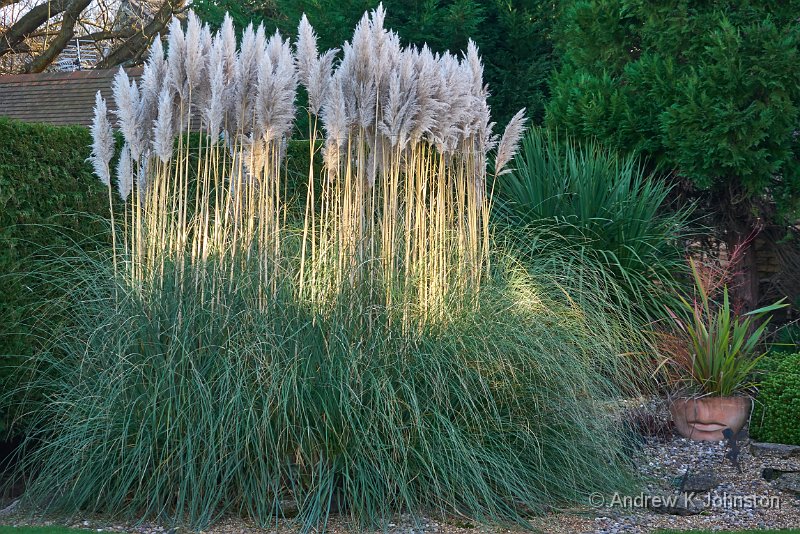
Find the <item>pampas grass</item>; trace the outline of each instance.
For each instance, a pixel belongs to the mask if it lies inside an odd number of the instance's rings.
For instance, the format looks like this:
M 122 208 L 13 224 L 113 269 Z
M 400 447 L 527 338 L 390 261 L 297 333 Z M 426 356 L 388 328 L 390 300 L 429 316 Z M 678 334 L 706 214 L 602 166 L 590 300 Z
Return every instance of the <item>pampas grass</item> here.
M 486 157 L 496 144 L 489 115 L 480 59 L 472 41 L 463 60 L 450 55 L 433 55 L 428 48 L 400 47 L 398 35 L 382 27 L 385 15 L 381 6 L 361 19 L 350 42 L 343 45 L 343 56 L 323 100 L 320 118 L 326 134 L 325 148 L 326 176 L 319 191 L 308 196 L 323 199 L 319 220 L 305 222 L 313 237 L 303 241 L 313 259 L 309 272 L 301 271 L 301 284 L 321 273 L 330 273 L 312 291 L 317 302 L 329 302 L 343 292 L 358 292 L 357 306 L 362 306 L 361 317 L 371 317 L 365 310 L 402 303 L 402 320 L 407 327 L 445 318 L 447 307 L 478 291 L 489 265 L 489 208 L 491 200 L 486 191 Z M 300 22 L 298 50 L 316 57 L 314 29 L 304 20 Z M 503 149 L 505 158 L 510 158 L 521 133 L 523 112 L 517 115 Z M 314 61 L 301 60 L 301 78 L 310 94 L 317 91 L 310 84 Z M 308 109 L 315 125 L 316 104 Z
M 526 120 L 523 109 L 518 112 L 509 122 L 499 143 L 497 150 L 495 161 L 495 175 L 497 176 L 509 173 L 511 169 L 505 169 L 505 166 L 513 159 L 519 147 L 520 141 L 524 132 L 524 127 Z
M 113 131 L 108 118 L 108 112 L 106 103 L 98 90 L 95 99 L 94 116 L 91 131 L 93 141 L 91 155 L 89 159 L 98 178 L 107 187 L 108 193 L 109 209 L 111 220 L 112 239 L 114 270 L 115 275 L 117 274 L 116 243 L 116 229 L 114 223 L 114 216 L 110 164 L 114 154 L 114 144 Z
M 49 511 L 79 514 L 105 513 L 131 520 L 153 519 L 200 530 L 226 516 L 245 516 L 264 528 L 279 529 L 294 518 L 302 531 L 325 531 L 332 512 L 353 529 L 384 528 L 400 513 L 446 520 L 452 516 L 485 522 L 513 522 L 526 526 L 526 517 L 583 499 L 592 492 L 632 491 L 623 434 L 614 429 L 609 405 L 617 391 L 605 377 L 637 343 L 636 335 L 605 307 L 602 280 L 592 284 L 592 266 L 583 264 L 584 289 L 566 296 L 562 283 L 569 273 L 529 272 L 511 258 L 496 257 L 493 279 L 485 280 L 474 309 L 449 313 L 449 319 L 422 329 L 403 329 L 390 310 L 376 310 L 369 326 L 344 301 L 323 315 L 298 301 L 292 287 L 281 287 L 262 309 L 256 305 L 264 283 L 249 270 L 236 270 L 236 286 L 221 285 L 213 300 L 206 290 L 221 273 L 213 263 L 198 284 L 184 284 L 168 270 L 161 286 L 143 293 L 117 280 L 105 261 L 79 254 L 57 257 L 43 271 L 38 283 L 67 287 L 66 296 L 46 304 L 57 322 L 38 322 L 36 334 L 49 341 L 27 368 L 40 370 L 33 384 L 26 384 L 33 429 L 22 467 L 29 476 L 25 503 Z
M 108 119 L 108 112 L 106 103 L 99 90 L 95 96 L 94 116 L 91 128 L 91 132 L 93 141 L 92 146 L 92 152 L 89 160 L 93 167 L 94 171 L 98 178 L 104 185 L 109 186 L 111 181 L 110 172 L 110 163 L 114 153 L 114 145 L 113 130 Z
M 154 47 L 146 63 L 141 90 L 122 69 L 115 78 L 113 89 L 120 132 L 125 141 L 125 151 L 119 167 L 119 192 L 126 202 L 124 250 L 116 250 L 115 259 L 125 266 L 125 274 L 132 285 L 143 287 L 158 285 L 166 270 L 173 269 L 185 283 L 202 278 L 200 273 L 212 259 L 232 272 L 235 262 L 245 262 L 259 270 L 259 277 L 273 287 L 280 251 L 282 147 L 293 126 L 297 74 L 289 42 L 276 34 L 267 41 L 263 27 L 248 29 L 238 53 L 230 17 L 215 36 L 191 13 L 184 32 L 176 18 L 170 25 L 169 46 L 166 58 L 160 45 Z M 110 153 L 94 159 L 99 178 L 107 183 L 110 175 L 104 169 Z M 106 124 L 96 127 L 95 144 L 99 146 L 110 129 Z M 190 146 L 190 134 L 198 129 L 205 134 L 200 146 Z M 199 165 L 190 169 L 190 153 L 199 153 Z M 220 279 L 208 289 L 213 294 Z

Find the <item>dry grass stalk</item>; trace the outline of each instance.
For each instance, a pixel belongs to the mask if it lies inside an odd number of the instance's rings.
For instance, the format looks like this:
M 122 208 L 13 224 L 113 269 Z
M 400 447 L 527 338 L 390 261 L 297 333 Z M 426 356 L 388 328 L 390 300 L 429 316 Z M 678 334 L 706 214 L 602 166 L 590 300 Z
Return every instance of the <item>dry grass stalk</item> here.
M 361 19 L 350 42 L 343 45 L 343 56 L 322 96 L 320 117 L 325 131 L 325 177 L 319 192 L 310 191 L 309 202 L 322 199 L 318 220 L 308 207 L 305 230 L 315 237 L 304 239 L 303 253 L 311 257 L 312 267 L 301 269 L 301 286 L 307 278 L 320 277 L 325 283 L 311 284 L 316 302 L 336 302 L 336 295 L 358 291 L 365 318 L 371 309 L 399 309 L 408 325 L 443 318 L 455 301 L 469 302 L 485 277 L 489 264 L 489 216 L 491 196 L 486 191 L 486 158 L 495 145 L 482 76 L 482 65 L 473 42 L 462 60 L 450 54 L 434 55 L 428 48 L 400 47 L 398 35 L 382 27 L 385 14 L 381 6 Z M 512 157 L 524 122 L 521 111 L 513 122 L 503 148 L 506 162 Z M 304 18 L 298 30 L 302 40 L 297 50 L 317 54 L 313 30 Z M 320 58 L 311 61 L 301 60 L 301 72 L 313 72 Z M 312 124 L 316 124 L 317 108 L 312 102 L 309 111 Z M 314 93 L 309 74 L 304 74 L 300 80 Z
M 230 16 L 215 36 L 191 13 L 184 31 L 176 19 L 170 26 L 168 54 L 157 44 L 146 62 L 141 88 L 121 71 L 113 84 L 120 129 L 126 143 L 119 169 L 119 191 L 125 201 L 125 238 L 121 256 L 128 279 L 136 285 L 161 284 L 172 272 L 180 283 L 211 284 L 207 291 L 213 296 L 223 282 L 234 286 L 239 269 L 255 269 L 263 282 L 262 299 L 298 279 L 297 294 L 325 311 L 345 299 L 352 312 L 371 320 L 375 310 L 394 310 L 407 326 L 445 318 L 449 306 L 470 304 L 489 268 L 489 217 L 492 192 L 487 192 L 486 157 L 496 146 L 478 50 L 471 41 L 464 58 L 432 53 L 429 48 L 401 47 L 397 34 L 382 27 L 386 12 L 381 7 L 363 16 L 334 71 L 335 49 L 319 54 L 314 30 L 303 16 L 295 51 L 278 33 L 267 39 L 263 26 L 246 28 L 238 51 Z M 282 148 L 293 127 L 297 82 L 303 83 L 309 93 L 310 157 L 307 202 L 298 260 L 285 263 L 286 213 L 283 198 Z M 522 111 L 511 121 L 498 150 L 496 173 L 513 157 L 524 123 Z M 321 124 L 324 135 L 324 179 L 316 187 L 314 161 Z M 97 155 L 95 165 L 101 180 L 110 181 L 104 158 Z M 194 146 L 191 135 L 201 117 L 201 146 Z M 103 144 L 102 124 L 95 129 L 96 144 Z M 226 276 L 204 277 L 210 267 Z M 294 271 L 282 272 L 283 263 Z

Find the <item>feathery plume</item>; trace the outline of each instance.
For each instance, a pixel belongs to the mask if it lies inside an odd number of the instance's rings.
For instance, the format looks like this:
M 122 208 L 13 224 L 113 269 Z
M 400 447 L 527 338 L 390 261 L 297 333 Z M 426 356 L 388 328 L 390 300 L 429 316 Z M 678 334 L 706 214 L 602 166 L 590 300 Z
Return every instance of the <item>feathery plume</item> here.
M 163 43 L 161 38 L 161 34 L 156 34 L 152 44 L 148 52 L 147 63 L 150 63 L 162 69 L 165 65 L 165 57 Z
M 146 147 L 150 141 L 149 137 L 151 133 L 149 126 L 157 116 L 158 108 L 158 99 L 162 82 L 166 74 L 166 67 L 163 46 L 158 34 L 150 48 L 149 54 L 144 66 L 141 81 L 139 107 L 137 115 L 137 121 L 143 146 Z
M 376 9 L 372 12 L 369 26 L 370 36 L 370 75 L 374 78 L 376 86 L 380 89 L 384 88 L 387 84 L 388 75 L 400 58 L 400 40 L 397 33 L 384 28 L 386 12 L 381 2 Z
M 467 52 L 465 58 L 466 61 L 472 74 L 472 93 L 476 96 L 486 96 L 486 89 L 483 83 L 483 65 L 479 55 L 477 46 L 473 40 L 469 38 Z
M 298 36 L 296 44 L 296 56 L 298 75 L 300 82 L 307 88 L 312 72 L 318 69 L 319 54 L 317 44 L 317 36 L 313 28 L 308 21 L 306 14 L 303 12 L 298 28 Z
M 495 174 L 499 176 L 511 172 L 509 169 L 502 170 L 511 160 L 517 152 L 520 140 L 524 130 L 524 126 L 527 120 L 525 116 L 525 107 L 514 115 L 507 125 L 498 147 L 495 162 Z
M 319 115 L 322 106 L 327 94 L 331 81 L 333 65 L 333 61 L 339 49 L 333 49 L 325 52 L 315 64 L 315 68 L 310 71 L 308 80 L 305 86 L 308 94 L 309 110 L 313 115 Z
M 159 106 L 158 116 L 154 123 L 153 138 L 153 149 L 156 155 L 165 163 L 171 159 L 173 152 L 174 130 L 173 107 L 173 98 L 172 87 L 169 85 L 165 85 L 160 93 L 158 106 Z
M 369 129 L 374 123 L 376 113 L 377 95 L 377 87 L 374 80 L 370 78 L 366 83 L 358 84 L 356 88 L 356 96 L 358 124 L 365 129 Z
M 144 111 L 151 112 L 150 105 L 154 108 L 157 101 L 160 90 L 161 84 L 166 73 L 166 63 L 164 57 L 164 51 L 160 36 L 156 36 L 155 40 L 151 46 L 148 58 L 144 66 L 141 82 L 141 102 Z
M 346 104 L 346 100 L 342 83 L 342 77 L 338 71 L 330 83 L 330 89 L 326 99 L 322 108 L 322 116 L 323 124 L 326 134 L 327 141 L 335 143 L 336 147 L 341 147 L 348 133 L 348 124 Z
M 405 52 L 401 61 L 401 67 L 390 74 L 388 83 L 389 87 L 387 98 L 383 106 L 383 118 L 379 126 L 381 132 L 389 138 L 392 147 L 399 146 L 403 149 L 408 142 L 410 133 L 414 127 L 414 118 L 419 108 L 416 101 L 417 82 L 412 52 Z
M 441 105 L 441 112 L 430 129 L 430 138 L 440 152 L 446 154 L 452 154 L 469 134 L 469 119 L 474 103 L 474 98 L 470 93 L 469 83 L 472 77 L 465 70 L 456 57 L 448 52 L 436 58 L 439 75 L 439 80 L 432 89 L 434 91 L 432 99 Z
M 95 98 L 94 115 L 91 131 L 92 137 L 92 154 L 88 159 L 91 163 L 95 173 L 104 185 L 110 186 L 110 173 L 109 164 L 113 156 L 114 150 L 114 144 L 113 131 L 110 123 L 108 119 L 108 114 L 106 102 L 102 97 L 100 91 L 98 91 Z
M 126 142 L 122 149 L 116 169 L 117 179 L 117 185 L 120 196 L 124 202 L 126 202 L 132 190 L 133 182 L 133 172 L 130 147 Z
M 209 95 L 203 114 L 204 121 L 208 129 L 212 144 L 216 144 L 226 115 L 233 105 L 238 62 L 237 58 L 236 43 L 231 17 L 226 13 L 221 30 L 213 37 L 209 58 L 208 70 L 210 79 Z
M 439 66 L 430 49 L 425 44 L 419 53 L 414 54 L 417 81 L 416 92 L 417 113 L 415 114 L 411 136 L 412 143 L 417 143 L 431 132 L 446 109 L 445 103 L 438 100 L 437 95 L 442 78 L 439 70 Z
M 257 81 L 260 59 L 263 55 L 263 47 L 260 43 L 252 24 L 249 24 L 244 31 L 238 57 L 238 65 L 234 87 L 234 94 L 235 128 L 238 133 L 248 135 L 252 126 L 252 115 L 254 95 L 257 91 Z M 263 28 L 259 27 L 260 31 L 263 34 Z
M 381 1 L 379 4 L 372 12 L 371 17 L 371 28 L 376 37 L 380 38 L 381 34 L 385 34 L 384 23 L 385 23 L 386 11 Z
M 226 12 L 222 25 L 218 33 L 217 38 L 221 56 L 225 66 L 225 76 L 228 83 L 232 82 L 235 78 L 235 70 L 237 63 L 237 46 L 235 33 L 232 19 L 228 13 Z
M 211 52 L 211 49 L 213 45 L 213 35 L 210 27 L 208 23 L 204 23 L 202 27 L 200 40 L 202 53 L 202 58 L 207 58 Z
M 212 50 L 213 42 L 213 38 L 211 30 L 207 23 L 202 26 L 200 37 L 201 61 L 201 74 L 199 80 L 194 88 L 193 103 L 198 109 L 202 109 L 206 104 L 211 92 L 210 81 L 211 75 L 209 62 Z
M 347 41 L 342 45 L 343 57 L 338 67 L 335 72 L 334 77 L 340 86 L 335 94 L 343 99 L 343 105 L 345 112 L 343 116 L 345 120 L 344 124 L 348 128 L 357 126 L 358 122 L 358 101 L 356 95 L 358 85 L 356 67 L 357 59 L 352 47 Z M 328 98 L 333 98 L 334 93 L 330 93 Z M 341 95 L 337 92 L 341 90 Z
M 470 124 L 470 136 L 474 141 L 476 150 L 483 154 L 487 154 L 497 146 L 498 138 L 493 132 L 494 126 L 497 124 L 491 120 L 491 111 L 486 99 L 476 97 Z
M 277 32 L 270 39 L 267 45 L 266 52 L 259 66 L 257 84 L 257 96 L 256 107 L 258 134 L 262 134 L 267 142 L 281 138 L 290 132 L 295 113 L 294 102 L 296 94 L 297 78 L 295 63 L 288 40 L 284 41 Z
M 131 80 L 121 66 L 115 77 L 112 86 L 112 90 L 116 106 L 116 113 L 119 128 L 125 140 L 129 144 L 133 159 L 138 159 L 144 149 L 143 132 L 139 122 L 140 112 L 140 95 L 136 82 Z
M 216 144 L 218 139 L 225 112 L 225 93 L 224 70 L 224 64 L 221 58 L 213 58 L 212 54 L 211 67 L 210 94 L 207 105 L 203 111 L 203 117 L 208 129 L 209 136 L 212 144 Z
M 168 41 L 167 68 L 167 77 L 164 83 L 171 84 L 181 99 L 186 99 L 188 90 L 188 83 L 186 77 L 185 60 L 186 62 L 186 39 L 179 20 L 175 17 L 172 17 L 169 27 Z
M 192 91 L 201 84 L 204 72 L 204 62 L 202 40 L 202 27 L 198 17 L 194 13 L 193 11 L 189 11 L 187 25 L 187 29 L 185 35 L 185 66 L 186 78 L 189 87 Z
M 377 32 L 373 31 L 373 24 L 369 14 L 365 13 L 358 25 L 353 35 L 352 42 L 352 51 L 354 60 L 353 64 L 356 84 L 362 86 L 370 83 L 374 84 L 381 77 L 375 74 L 379 71 L 380 67 L 377 63 L 375 37 Z

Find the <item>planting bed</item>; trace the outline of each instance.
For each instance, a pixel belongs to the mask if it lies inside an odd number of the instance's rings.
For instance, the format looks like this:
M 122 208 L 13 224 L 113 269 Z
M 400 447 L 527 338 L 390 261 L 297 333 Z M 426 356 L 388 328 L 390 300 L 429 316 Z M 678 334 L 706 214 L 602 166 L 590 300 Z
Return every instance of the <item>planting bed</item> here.
M 630 505 L 594 506 L 557 511 L 542 517 L 531 518 L 531 526 L 549 533 L 651 533 L 665 529 L 719 531 L 789 529 L 800 524 L 800 478 L 785 474 L 769 482 L 763 477 L 764 469 L 771 469 L 775 472 L 800 471 L 800 455 L 789 455 L 784 450 L 766 451 L 753 447 L 750 439 L 746 437 L 739 442 L 738 469 L 727 456 L 731 448 L 724 442 L 704 442 L 688 440 L 669 432 L 655 437 L 642 437 L 640 447 L 631 459 L 647 482 L 642 495 L 651 497 L 681 494 L 679 487 L 687 468 L 689 472 L 685 485 L 686 491 L 694 493 L 694 504 L 684 511 L 681 498 L 675 510 L 659 511 L 634 503 Z M 131 525 L 101 517 L 60 518 L 50 517 L 33 521 L 16 510 L 9 513 L 0 512 L 0 524 L 9 525 L 31 524 L 64 525 L 98 531 L 156 534 L 170 532 L 169 528 L 151 523 Z M 387 525 L 388 532 L 427 533 L 525 532 L 521 527 L 479 525 L 471 520 L 455 517 L 424 517 L 415 522 L 409 515 L 397 517 Z M 283 522 L 277 528 L 263 529 L 253 523 L 239 519 L 228 519 L 203 532 L 214 534 L 261 534 L 267 532 L 296 532 L 298 528 Z M 666 420 L 666 408 L 664 402 L 650 402 L 643 408 L 660 420 Z M 332 532 L 346 532 L 350 530 L 345 519 L 333 516 L 326 530 Z M 750 495 L 767 502 L 748 505 L 746 499 Z M 610 503 L 614 495 L 604 495 L 603 499 Z

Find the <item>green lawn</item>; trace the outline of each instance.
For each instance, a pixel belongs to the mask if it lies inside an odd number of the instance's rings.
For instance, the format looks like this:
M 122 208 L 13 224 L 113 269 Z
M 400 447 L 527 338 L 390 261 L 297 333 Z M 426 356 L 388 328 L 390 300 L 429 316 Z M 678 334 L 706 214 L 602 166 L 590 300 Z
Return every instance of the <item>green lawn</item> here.
M 756 534 L 764 532 L 767 532 L 775 534 L 800 534 L 800 530 L 796 529 L 792 529 L 790 530 L 747 530 L 726 532 L 726 534 Z M 704 530 L 692 530 L 688 531 L 668 530 L 661 530 L 656 533 L 657 534 L 712 534 L 712 531 Z M 1 530 L 0 534 L 2 534 Z

